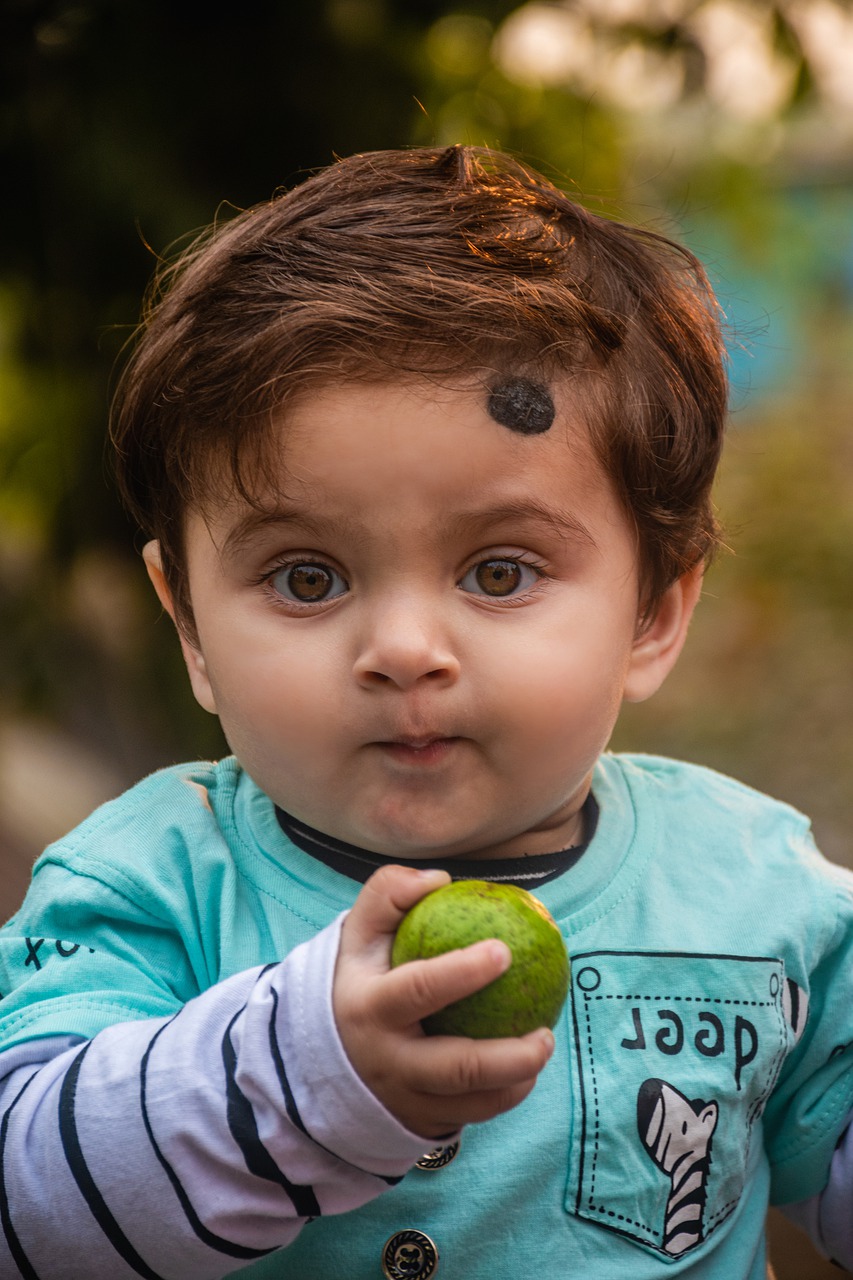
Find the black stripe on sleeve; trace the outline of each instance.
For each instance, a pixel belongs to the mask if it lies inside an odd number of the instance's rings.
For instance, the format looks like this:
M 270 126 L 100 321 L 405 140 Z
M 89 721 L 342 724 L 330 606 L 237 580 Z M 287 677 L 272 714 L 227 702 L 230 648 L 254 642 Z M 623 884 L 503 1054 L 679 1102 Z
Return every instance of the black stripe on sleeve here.
M 140 1103 L 145 1129 L 152 1147 L 174 1190 L 186 1217 L 196 1236 L 205 1244 L 223 1254 L 242 1259 L 252 1259 L 265 1257 L 276 1249 L 254 1249 L 231 1242 L 210 1231 L 199 1218 L 177 1174 L 166 1158 L 155 1139 L 149 1118 L 146 1095 L 148 1061 L 155 1044 L 161 1033 L 170 1025 L 173 1018 L 155 1033 L 142 1059 L 140 1075 Z
M 288 1079 L 278 1040 L 276 1028 L 279 1002 L 278 994 L 274 987 L 270 987 L 273 1004 L 273 1008 L 269 1024 L 269 1033 L 270 1049 L 285 1103 L 287 1113 L 292 1123 L 304 1134 L 310 1137 L 307 1129 L 302 1119 Z
M 10 1115 L 13 1109 L 38 1073 L 37 1069 L 27 1080 L 6 1111 L 0 1126 L 0 1220 L 10 1252 L 24 1280 L 40 1280 L 29 1260 L 13 1226 L 8 1199 L 5 1176 L 5 1152 Z
M 273 1002 L 273 1008 L 269 1023 L 269 1031 L 270 1049 L 283 1095 L 288 1116 L 296 1127 L 300 1129 L 317 1146 L 340 1162 L 356 1167 L 319 1142 L 307 1129 L 301 1117 L 288 1077 L 278 1040 L 276 1027 L 279 999 L 275 987 L 269 987 Z M 394 1186 L 402 1181 L 403 1175 L 395 1176 L 372 1174 L 388 1186 Z M 363 1173 L 363 1169 L 358 1170 Z
M 84 1158 L 76 1125 L 75 1106 L 76 1087 L 83 1061 L 91 1046 L 91 1040 L 84 1047 L 68 1068 L 61 1087 L 59 1103 L 59 1122 L 60 1136 L 68 1165 L 91 1212 L 104 1234 L 120 1257 L 138 1274 L 149 1280 L 163 1280 L 160 1276 L 149 1267 L 136 1251 L 119 1226 L 98 1189 Z
M 260 1139 L 252 1105 L 241 1090 L 236 1080 L 237 1059 L 231 1036 L 231 1029 L 244 1010 L 240 1010 L 230 1022 L 223 1037 L 222 1054 L 226 1078 L 227 1114 L 230 1130 L 241 1151 L 250 1172 L 282 1187 L 289 1197 L 298 1215 L 306 1219 L 320 1216 L 321 1210 L 311 1185 L 293 1184 L 281 1170 Z

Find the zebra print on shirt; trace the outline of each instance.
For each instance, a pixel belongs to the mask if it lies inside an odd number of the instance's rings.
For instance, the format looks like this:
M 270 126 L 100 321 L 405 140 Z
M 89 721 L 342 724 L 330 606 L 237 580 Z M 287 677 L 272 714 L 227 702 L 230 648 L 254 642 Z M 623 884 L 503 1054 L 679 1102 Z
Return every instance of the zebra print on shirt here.
M 671 1085 L 659 1078 L 649 1078 L 640 1085 L 637 1103 L 638 1129 L 645 1149 L 658 1168 L 670 1178 L 671 1185 L 666 1207 L 662 1248 L 675 1258 L 703 1240 L 703 1214 L 707 1196 L 706 1185 L 710 1165 L 711 1142 L 720 1110 L 716 1102 L 691 1101 Z

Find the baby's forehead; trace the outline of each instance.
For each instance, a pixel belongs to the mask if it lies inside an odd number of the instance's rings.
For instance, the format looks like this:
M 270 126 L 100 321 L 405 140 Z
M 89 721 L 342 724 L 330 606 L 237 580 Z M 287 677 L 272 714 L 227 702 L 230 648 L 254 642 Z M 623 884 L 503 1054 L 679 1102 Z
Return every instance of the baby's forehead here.
M 303 462 L 314 460 L 317 442 L 328 434 L 329 422 L 339 423 L 342 416 L 351 428 L 348 409 L 361 413 L 366 400 L 373 408 L 386 394 L 402 397 L 394 421 L 402 429 L 396 439 L 406 438 L 409 405 L 446 406 L 461 423 L 471 414 L 482 421 L 487 434 L 496 429 L 518 460 L 538 452 L 545 441 L 552 441 L 549 468 L 559 467 L 563 451 L 560 446 L 567 434 L 573 446 L 564 456 L 568 466 L 579 448 L 587 453 L 590 443 L 580 379 L 563 379 L 559 373 L 505 372 L 483 369 L 452 378 L 421 375 L 397 378 L 357 377 L 335 383 L 321 380 L 300 388 L 264 419 L 256 419 L 251 430 L 235 430 L 201 466 L 202 504 L 208 513 L 221 511 L 222 506 L 264 508 L 275 503 L 287 492 L 291 497 L 307 483 Z M 336 469 L 359 468 L 373 457 L 370 444 L 352 449 L 350 441 L 358 442 L 357 430 L 350 430 L 341 454 L 335 457 Z M 406 464 L 406 449 L 392 455 L 403 471 Z M 423 424 L 412 420 L 412 438 L 419 436 Z

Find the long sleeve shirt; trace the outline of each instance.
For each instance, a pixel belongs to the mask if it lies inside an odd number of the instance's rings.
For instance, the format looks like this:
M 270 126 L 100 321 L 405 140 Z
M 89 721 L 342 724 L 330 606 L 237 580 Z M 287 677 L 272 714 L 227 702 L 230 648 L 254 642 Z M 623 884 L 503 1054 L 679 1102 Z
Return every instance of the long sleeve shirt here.
M 359 887 L 286 841 L 269 802 L 233 761 L 166 770 L 107 807 L 43 856 L 22 909 L 0 934 L 0 1277 L 216 1277 L 239 1273 L 315 1280 L 341 1274 L 367 1278 L 399 1265 L 429 1267 L 432 1247 L 448 1280 L 589 1273 L 590 1257 L 607 1277 L 764 1277 L 763 1225 L 768 1199 L 790 1205 L 830 1252 L 850 1266 L 850 1139 L 842 1140 L 853 1106 L 853 878 L 821 860 L 799 815 L 713 773 L 646 758 L 605 757 L 593 780 L 601 821 L 580 862 L 538 891 L 568 939 L 573 986 L 553 1057 L 523 1105 L 462 1135 L 461 1147 L 427 1158 L 423 1140 L 403 1129 L 362 1084 L 345 1057 L 332 1016 L 331 985 L 341 918 Z

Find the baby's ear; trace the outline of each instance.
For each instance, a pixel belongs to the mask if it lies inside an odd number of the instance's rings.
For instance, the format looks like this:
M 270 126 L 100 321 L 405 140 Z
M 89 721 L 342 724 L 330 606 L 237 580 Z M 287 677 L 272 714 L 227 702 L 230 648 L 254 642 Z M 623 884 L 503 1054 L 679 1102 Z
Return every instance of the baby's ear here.
M 205 661 L 195 636 L 190 636 L 178 618 L 173 598 L 163 570 L 159 541 L 150 541 L 145 546 L 142 553 L 147 572 L 163 608 L 175 624 L 195 698 L 204 709 L 215 714 L 216 708 L 213 693 L 207 674 Z
M 700 596 L 705 566 L 701 563 L 674 582 L 663 595 L 651 620 L 639 631 L 635 640 L 623 692 L 624 701 L 641 702 L 652 696 L 660 687 L 673 668 L 683 648 L 692 614 Z
M 155 540 L 147 542 L 144 547 L 142 553 L 147 572 L 163 608 L 175 622 L 175 610 L 171 595 L 162 566 L 162 560 L 159 542 Z

